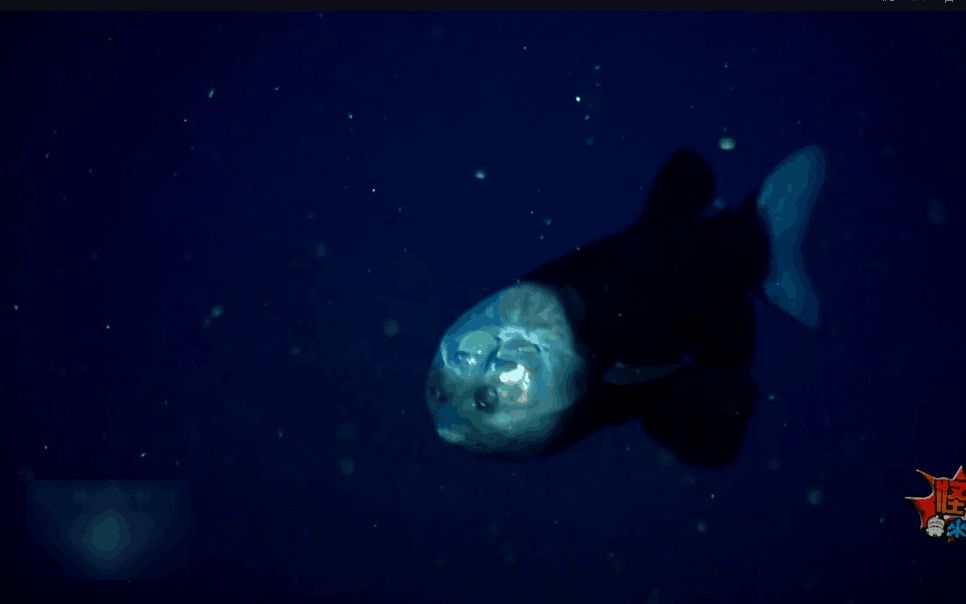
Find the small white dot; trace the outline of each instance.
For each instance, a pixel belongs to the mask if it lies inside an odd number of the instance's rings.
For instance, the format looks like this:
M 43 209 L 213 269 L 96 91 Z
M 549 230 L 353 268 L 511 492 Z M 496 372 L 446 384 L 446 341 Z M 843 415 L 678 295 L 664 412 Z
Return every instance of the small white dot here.
M 105 327 L 106 330 L 110 330 L 111 329 L 111 325 L 110 324 L 106 324 Z

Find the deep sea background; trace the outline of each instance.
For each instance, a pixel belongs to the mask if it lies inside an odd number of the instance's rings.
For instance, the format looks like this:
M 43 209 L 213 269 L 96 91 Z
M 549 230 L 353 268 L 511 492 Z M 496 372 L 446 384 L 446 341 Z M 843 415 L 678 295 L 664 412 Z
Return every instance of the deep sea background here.
M 3 601 L 502 602 L 907 602 L 962 595 L 966 543 L 927 538 L 906 496 L 930 493 L 916 469 L 950 477 L 966 459 L 966 316 L 963 311 L 966 217 L 962 146 L 966 129 L 966 24 L 959 14 L 418 13 L 90 14 L 0 16 L 0 403 Z M 804 247 L 805 261 L 824 308 L 821 328 L 813 332 L 760 304 L 755 374 L 763 392 L 740 459 L 725 470 L 700 470 L 677 463 L 632 424 L 602 432 L 551 458 L 518 462 L 479 459 L 439 441 L 423 403 L 423 379 L 442 330 L 474 301 L 545 261 L 630 224 L 660 163 L 677 146 L 690 146 L 711 160 L 724 202 L 736 203 L 788 153 L 810 143 L 827 152 L 827 180 Z M 32 480 L 177 479 L 190 491 L 189 530 L 168 573 L 155 581 L 66 581 L 25 523 Z M 722 135 L 735 137 L 733 151 L 718 148 Z

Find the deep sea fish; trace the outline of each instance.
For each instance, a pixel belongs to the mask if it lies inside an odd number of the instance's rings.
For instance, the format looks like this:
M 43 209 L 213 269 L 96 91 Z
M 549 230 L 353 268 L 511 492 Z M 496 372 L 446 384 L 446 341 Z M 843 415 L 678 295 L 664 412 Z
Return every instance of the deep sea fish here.
M 707 161 L 687 149 L 674 152 L 657 175 L 639 219 L 624 230 L 570 252 L 542 266 L 470 308 L 444 333 L 425 384 L 425 397 L 438 434 L 444 441 L 486 455 L 525 456 L 555 452 L 606 426 L 639 420 L 648 434 L 683 462 L 709 467 L 728 465 L 737 455 L 760 392 L 750 374 L 755 338 L 753 295 L 765 300 L 811 328 L 819 324 L 818 300 L 802 268 L 801 241 L 824 177 L 824 156 L 818 147 L 806 147 L 788 156 L 735 210 L 713 203 L 714 179 Z

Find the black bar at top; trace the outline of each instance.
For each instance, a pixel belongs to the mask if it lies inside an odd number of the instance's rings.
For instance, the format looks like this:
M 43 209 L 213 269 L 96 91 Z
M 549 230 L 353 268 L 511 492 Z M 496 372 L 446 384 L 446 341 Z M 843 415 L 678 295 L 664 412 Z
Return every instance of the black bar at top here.
M 966 10 L 966 0 L 4 0 L 0 12 L 23 11 L 229 11 L 235 10 L 336 12 L 355 11 L 548 11 L 753 11 L 875 12 L 879 13 L 956 12 Z

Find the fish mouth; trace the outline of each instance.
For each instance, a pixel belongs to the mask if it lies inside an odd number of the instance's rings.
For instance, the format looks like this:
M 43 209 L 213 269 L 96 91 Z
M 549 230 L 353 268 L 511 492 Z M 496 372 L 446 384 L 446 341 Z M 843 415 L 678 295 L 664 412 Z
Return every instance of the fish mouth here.
M 466 441 L 466 436 L 460 431 L 447 427 L 437 427 L 437 433 L 441 439 L 448 443 L 448 444 L 459 445 Z

